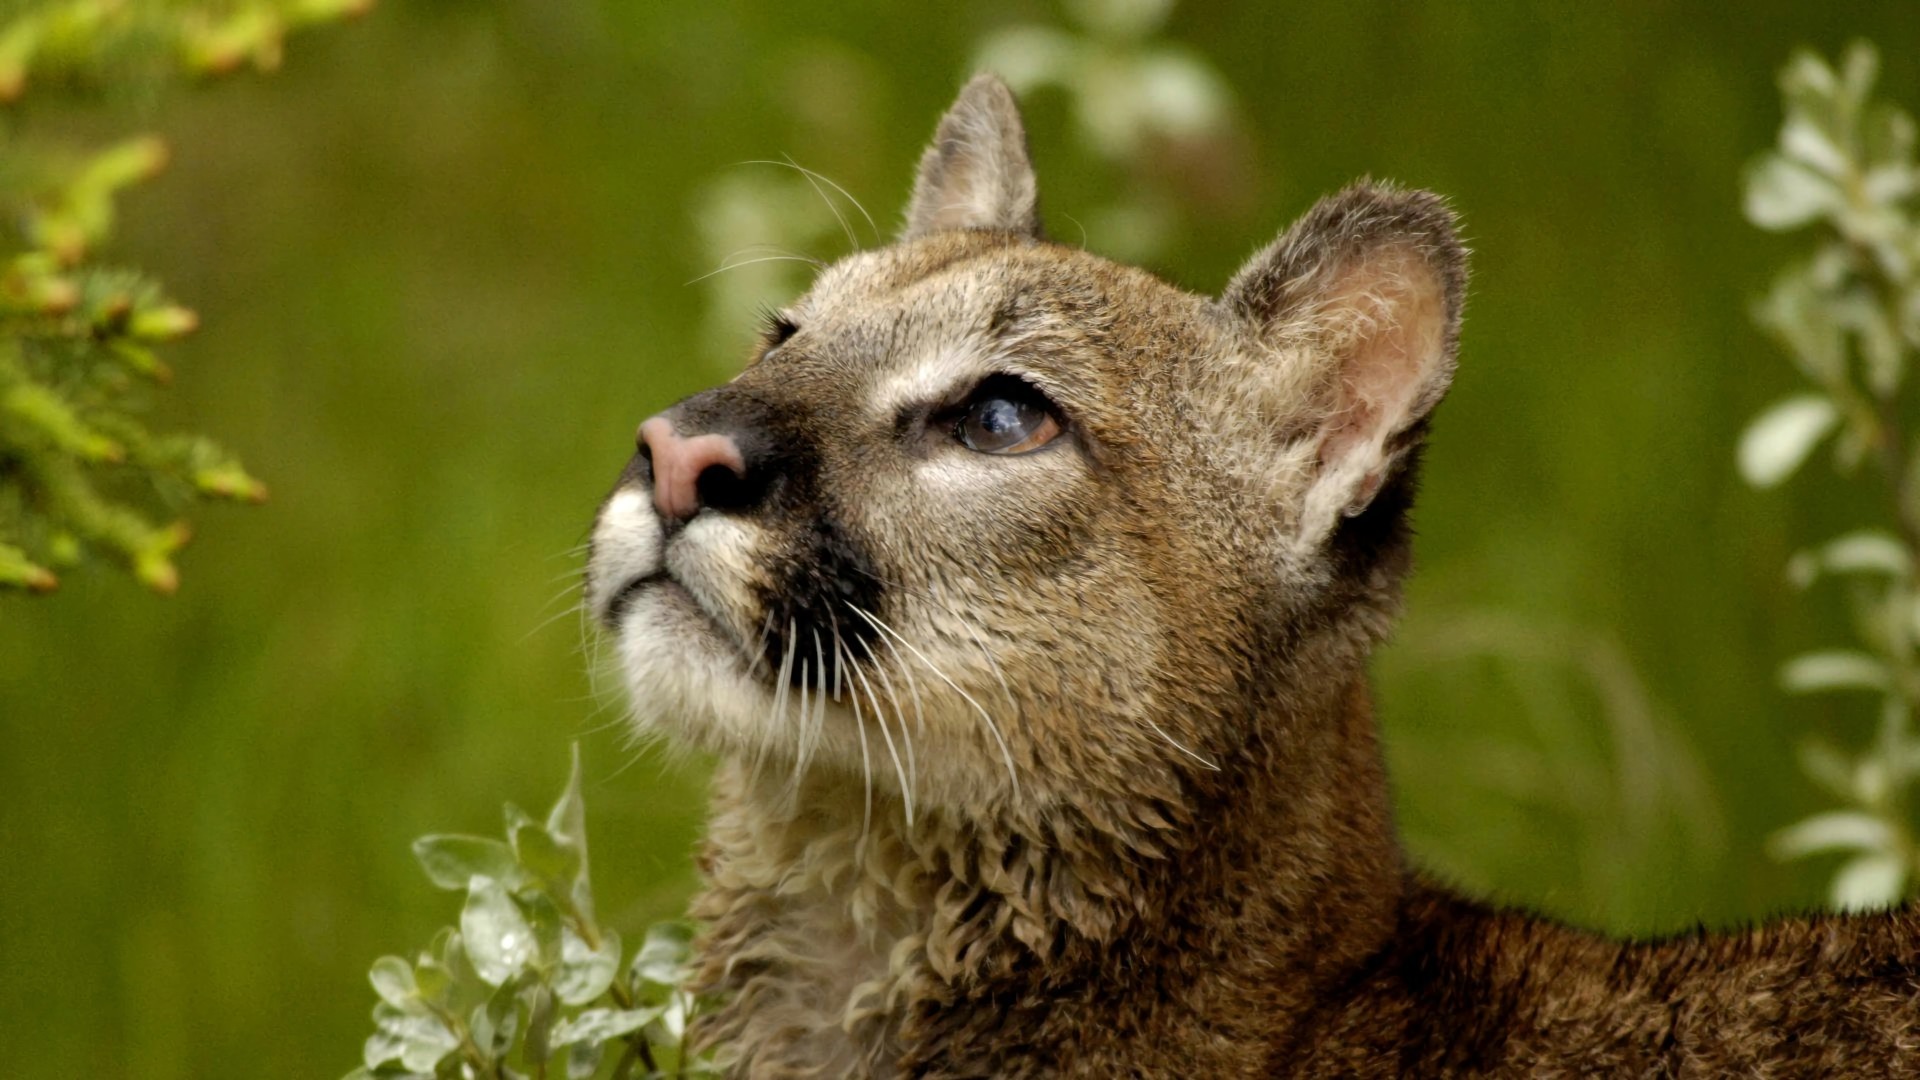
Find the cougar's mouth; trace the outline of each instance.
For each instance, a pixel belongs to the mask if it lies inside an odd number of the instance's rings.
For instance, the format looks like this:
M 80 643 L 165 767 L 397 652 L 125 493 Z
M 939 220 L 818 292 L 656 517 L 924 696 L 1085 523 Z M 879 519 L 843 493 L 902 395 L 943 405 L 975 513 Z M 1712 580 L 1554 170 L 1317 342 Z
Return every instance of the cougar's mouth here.
M 635 577 L 622 586 L 611 596 L 602 615 L 603 620 L 608 627 L 617 628 L 637 597 L 648 588 L 658 585 L 677 585 L 665 569 L 661 568 Z

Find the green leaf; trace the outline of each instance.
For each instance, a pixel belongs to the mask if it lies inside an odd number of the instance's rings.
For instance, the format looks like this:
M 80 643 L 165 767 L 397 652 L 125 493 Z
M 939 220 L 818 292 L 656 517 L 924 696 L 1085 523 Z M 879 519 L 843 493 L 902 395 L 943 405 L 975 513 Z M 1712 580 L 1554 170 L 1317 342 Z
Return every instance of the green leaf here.
M 566 1074 L 569 1080 L 586 1080 L 596 1075 L 604 1056 L 606 1043 L 595 1041 L 580 1041 L 569 1044 L 566 1062 Z
M 426 1001 L 440 1001 L 453 983 L 449 972 L 430 955 L 423 955 L 411 970 L 418 997 Z
M 621 956 L 621 942 L 617 933 L 605 930 L 597 951 L 570 928 L 563 929 L 560 967 L 554 980 L 555 993 L 566 1005 L 582 1005 L 597 999 L 608 990 L 617 973 Z
M 1873 573 L 1903 579 L 1911 573 L 1911 559 L 1905 546 L 1891 534 L 1877 530 L 1861 530 L 1840 536 L 1817 548 L 1796 553 L 1789 563 L 1789 576 L 1795 585 L 1804 588 L 1814 583 L 1823 573 L 1844 574 L 1862 574 Z
M 600 1043 L 632 1033 L 659 1017 L 665 1010 L 664 1005 L 639 1009 L 627 1010 L 607 1008 L 588 1009 L 570 1019 L 557 1024 L 553 1029 L 550 1041 L 555 1048 L 583 1042 Z
M 557 837 L 570 841 L 579 846 L 584 857 L 586 838 L 585 815 L 582 791 L 582 769 L 579 743 L 575 742 L 571 747 L 571 762 L 569 778 L 563 793 L 551 809 L 546 821 L 546 828 Z
M 1790 693 L 1811 693 L 1842 690 L 1864 690 L 1884 692 L 1891 685 L 1891 676 L 1884 663 L 1872 656 L 1855 650 L 1834 649 L 1807 653 L 1789 660 L 1781 670 L 1780 681 L 1783 688 Z
M 383 1032 L 377 1032 L 367 1038 L 363 1044 L 363 1059 L 366 1068 L 371 1069 L 388 1061 L 397 1060 L 403 1051 L 405 1044 L 399 1037 Z
M 552 807 L 546 820 L 546 829 L 557 841 L 570 846 L 577 852 L 578 866 L 572 877 L 572 886 L 569 898 L 573 909 L 584 919 L 592 921 L 594 914 L 589 875 L 589 859 L 582 782 L 583 770 L 579 744 L 575 742 L 571 748 L 571 762 L 568 782 L 561 796 Z
M 369 972 L 369 979 L 378 996 L 388 1004 L 411 1011 L 421 1011 L 423 1007 L 413 969 L 403 958 L 389 955 L 376 960 Z
M 520 988 L 515 982 L 508 982 L 497 989 L 487 1001 L 474 1007 L 469 1016 L 469 1031 L 476 1046 L 495 1058 L 504 1057 L 511 1048 L 518 1029 L 520 1013 L 516 1003 Z
M 422 836 L 413 843 L 413 852 L 428 876 L 437 887 L 451 890 L 467 888 L 470 880 L 476 876 L 483 876 L 516 888 L 524 877 L 516 864 L 513 850 L 504 842 L 476 836 L 443 834 Z
M 679 921 L 670 921 L 655 924 L 648 928 L 643 942 L 630 967 L 630 978 L 635 982 L 646 982 L 675 987 L 684 982 L 694 934 L 690 924 Z
M 1880 818 L 1859 811 L 1833 811 L 1814 815 L 1776 833 L 1767 841 L 1770 851 L 1776 859 L 1788 860 L 1822 852 L 1838 850 L 1875 852 L 1889 850 L 1897 841 L 1896 831 Z
M 524 1058 L 529 1064 L 538 1065 L 550 1059 L 553 1043 L 551 1038 L 556 1012 L 555 1000 L 551 991 L 543 984 L 533 983 L 521 995 L 527 1007 L 527 1027 L 522 1050 Z
M 543 972 L 550 971 L 560 964 L 562 957 L 562 937 L 564 918 L 552 899 L 544 892 L 526 891 L 513 897 L 532 932 L 535 944 L 535 961 Z
M 1832 402 L 1823 396 L 1809 394 L 1787 399 L 1769 408 L 1751 423 L 1741 437 L 1738 449 L 1738 464 L 1743 477 L 1755 488 L 1773 487 L 1795 472 L 1811 451 L 1833 428 L 1839 416 Z
M 406 1069 L 423 1072 L 432 1070 L 439 1061 L 458 1047 L 459 1040 L 438 1017 L 427 1013 L 410 1013 L 383 1003 L 375 1007 L 374 1018 L 378 1032 L 366 1042 L 363 1055 L 368 1068 L 374 1068 L 397 1057 Z
M 1845 208 L 1845 195 L 1831 179 L 1800 161 L 1776 154 L 1767 154 L 1749 165 L 1745 177 L 1745 212 L 1749 221 L 1762 229 L 1782 231 L 1803 226 L 1821 218 L 1838 214 Z
M 1899 854 L 1882 852 L 1860 856 L 1846 863 L 1835 876 L 1830 894 L 1833 905 L 1841 910 L 1855 912 L 1884 909 L 1895 905 L 1902 899 L 1908 874 L 1907 862 Z
M 437 1004 L 457 1015 L 486 1000 L 494 988 L 482 979 L 469 958 L 464 940 L 459 931 L 444 927 L 436 936 L 430 950 L 430 957 L 424 958 L 416 971 L 416 980 L 421 979 L 421 970 L 429 968 L 437 969 L 436 981 L 444 981 L 446 990 L 436 1000 Z
M 514 830 L 512 837 L 514 852 L 523 866 L 537 877 L 565 892 L 571 892 L 582 868 L 582 854 L 574 843 L 556 836 L 546 828 L 529 823 Z
M 460 916 L 460 927 L 466 953 L 479 977 L 489 985 L 498 986 L 523 970 L 536 955 L 537 945 L 532 928 L 500 882 L 489 877 L 475 876 L 468 885 L 469 896 Z

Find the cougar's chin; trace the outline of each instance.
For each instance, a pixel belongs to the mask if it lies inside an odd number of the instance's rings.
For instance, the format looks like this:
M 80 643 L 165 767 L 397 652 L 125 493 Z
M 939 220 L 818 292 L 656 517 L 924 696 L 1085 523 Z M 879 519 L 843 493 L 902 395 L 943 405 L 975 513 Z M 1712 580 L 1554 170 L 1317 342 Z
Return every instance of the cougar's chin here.
M 741 745 L 766 745 L 774 696 L 764 664 L 747 651 L 754 643 L 742 628 L 749 622 L 745 589 L 725 587 L 751 565 L 753 541 L 739 526 L 720 520 L 695 519 L 669 539 L 646 492 L 629 487 L 607 500 L 594 530 L 586 598 L 591 613 L 610 631 L 637 727 L 723 754 Z

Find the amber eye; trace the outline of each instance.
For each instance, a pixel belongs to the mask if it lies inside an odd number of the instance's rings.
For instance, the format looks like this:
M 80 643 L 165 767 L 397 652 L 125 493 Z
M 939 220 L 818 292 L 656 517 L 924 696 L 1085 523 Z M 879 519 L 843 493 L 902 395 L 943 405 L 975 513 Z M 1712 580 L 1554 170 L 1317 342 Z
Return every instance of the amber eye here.
M 1053 406 L 1037 389 L 1019 379 L 1001 376 L 985 381 L 958 411 L 954 424 L 954 436 L 962 445 L 979 452 L 995 454 L 1022 454 L 1039 449 L 1055 439 L 1063 430 Z

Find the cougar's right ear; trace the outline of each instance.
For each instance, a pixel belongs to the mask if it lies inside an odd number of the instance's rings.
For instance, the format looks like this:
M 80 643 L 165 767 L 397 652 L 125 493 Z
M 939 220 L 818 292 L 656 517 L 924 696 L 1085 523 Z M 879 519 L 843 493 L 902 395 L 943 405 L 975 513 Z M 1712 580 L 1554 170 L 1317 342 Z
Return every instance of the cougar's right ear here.
M 1341 516 L 1359 514 L 1419 445 L 1428 415 L 1452 380 L 1466 276 L 1466 252 L 1458 238 L 1453 214 L 1437 195 L 1362 182 L 1322 201 L 1244 267 L 1229 284 L 1220 302 L 1282 359 L 1254 378 L 1271 386 L 1267 406 L 1286 414 L 1262 418 L 1274 428 L 1308 440 L 1307 480 L 1298 497 L 1300 539 L 1314 545 L 1330 535 Z
M 993 230 L 1037 238 L 1040 234 L 1036 182 L 1029 158 L 1023 124 L 1013 94 L 999 78 L 983 73 L 971 79 L 939 124 L 932 143 L 922 156 L 901 239 L 947 230 Z

